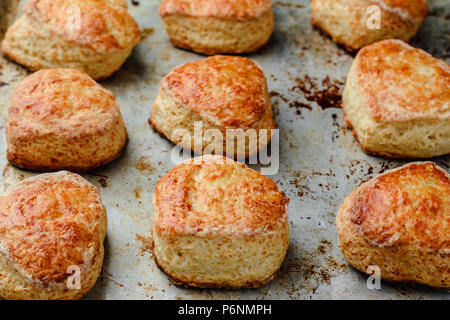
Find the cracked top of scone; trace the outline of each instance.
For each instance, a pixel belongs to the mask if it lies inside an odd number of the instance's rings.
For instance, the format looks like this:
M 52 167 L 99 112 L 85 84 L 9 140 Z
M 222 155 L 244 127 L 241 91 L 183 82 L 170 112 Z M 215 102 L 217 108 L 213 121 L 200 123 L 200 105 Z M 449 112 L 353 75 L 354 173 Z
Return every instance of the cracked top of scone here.
M 24 8 L 25 14 L 36 19 L 41 22 L 45 23 L 50 32 L 63 38 L 89 48 L 100 51 L 121 50 L 126 49 L 135 45 L 140 41 L 140 31 L 138 25 L 128 12 L 126 1 L 120 0 L 29 0 Z
M 266 232 L 277 231 L 287 220 L 287 205 L 289 201 L 272 180 L 249 168 L 242 164 L 220 156 L 205 156 L 184 162 L 172 169 L 157 183 L 153 197 L 155 230 L 160 234 L 168 235 L 223 236 L 249 236 Z
M 74 136 L 90 135 L 112 126 L 120 116 L 120 110 L 112 93 L 97 83 L 84 72 L 72 69 L 46 69 L 33 73 L 18 84 L 12 95 L 7 119 L 8 134 L 18 137 L 23 136 L 44 136 L 52 134 Z
M 203 119 L 220 126 L 231 127 L 249 127 L 261 118 L 270 104 L 267 92 L 267 83 L 262 70 L 256 63 L 249 59 L 241 57 L 216 55 L 205 59 L 187 63 L 172 70 L 161 82 L 161 88 L 168 91 L 175 98 Z
M 79 267 L 82 272 L 92 264 L 97 255 L 106 230 L 101 229 L 101 225 L 105 218 L 104 210 L 98 190 L 92 185 L 80 176 L 66 171 L 40 175 L 24 180 L 0 198 L 0 252 L 6 259 L 12 263 L 13 267 L 25 277 L 36 283 L 44 286 L 63 282 L 68 276 L 68 268 L 75 265 Z
M 380 9 L 387 11 L 396 15 L 405 20 L 414 20 L 418 19 L 423 20 L 427 15 L 428 6 L 426 0 L 417 0 L 413 1 L 409 0 L 367 0 L 368 4 L 373 5 L 379 5 Z
M 436 119 L 450 119 L 450 66 L 445 62 L 435 58 L 422 50 L 414 48 L 399 40 L 388 40 L 379 42 L 364 48 L 359 52 L 355 61 L 356 67 L 358 89 L 361 95 L 365 99 L 372 117 L 378 122 Z
M 364 236 L 372 243 L 378 246 L 399 246 L 416 245 L 428 250 L 437 251 L 441 253 L 450 254 L 450 175 L 430 161 L 420 163 L 413 163 L 385 173 L 365 183 L 351 194 L 347 202 L 350 218 Z
M 163 0 L 159 8 L 159 15 L 163 16 L 176 14 L 197 17 L 211 17 L 227 19 L 250 19 L 257 18 L 272 8 L 272 4 L 271 0 Z

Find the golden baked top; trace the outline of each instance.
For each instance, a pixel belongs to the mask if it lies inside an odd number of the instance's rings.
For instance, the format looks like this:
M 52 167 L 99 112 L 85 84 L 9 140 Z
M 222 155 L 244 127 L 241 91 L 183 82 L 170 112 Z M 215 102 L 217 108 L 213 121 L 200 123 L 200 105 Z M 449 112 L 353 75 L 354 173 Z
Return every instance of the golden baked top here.
M 445 62 L 435 58 L 423 51 L 412 47 L 399 40 L 388 40 L 379 42 L 361 49 L 355 60 L 358 83 L 361 96 L 365 99 L 370 109 L 370 113 L 375 120 L 380 122 L 389 121 L 404 121 L 430 119 L 450 119 L 450 66 Z
M 70 275 L 67 273 L 69 266 L 77 265 L 82 271 L 90 266 L 98 252 L 106 230 L 102 230 L 102 222 L 106 217 L 98 190 L 92 185 L 80 176 L 66 171 L 62 171 L 57 173 L 45 174 L 26 179 L 21 182 L 6 194 L 0 197 L 0 252 L 6 259 L 12 263 L 13 267 L 25 277 L 39 284 L 46 285 L 61 283 Z
M 413 163 L 385 173 L 365 183 L 351 194 L 349 201 L 350 218 L 364 236 L 376 246 L 401 246 L 416 245 L 429 250 L 437 251 L 441 253 L 450 254 L 450 175 L 430 161 L 421 163 Z
M 159 15 L 163 16 L 175 14 L 197 17 L 212 17 L 228 19 L 250 19 L 257 18 L 272 8 L 272 4 L 271 0 L 163 0 L 159 8 Z
M 156 185 L 153 198 L 154 210 L 154 227 L 158 233 L 169 235 L 224 236 L 247 236 L 259 233 L 272 231 L 287 221 L 287 205 L 289 201 L 272 180 L 249 168 L 242 164 L 220 156 L 205 156 L 186 161 L 169 171 Z M 195 163 L 202 159 L 201 163 Z
M 249 127 L 262 117 L 268 104 L 267 85 L 265 77 L 262 70 L 256 63 L 249 59 L 241 57 L 216 55 L 205 59 L 187 63 L 173 69 L 161 82 L 161 88 L 169 91 L 178 100 L 204 119 L 217 125 L 228 127 Z
M 76 135 L 81 136 L 90 134 L 111 126 L 120 116 L 120 110 L 112 93 L 101 86 L 82 71 L 71 69 L 45 69 L 34 73 L 19 83 L 13 92 L 8 113 L 8 132 L 18 138 L 22 136 L 33 136 L 53 134 L 72 136 Z
M 140 40 L 140 31 L 138 25 L 128 12 L 126 2 L 121 0 L 29 0 L 24 9 L 25 14 L 40 21 L 48 26 L 50 32 L 65 39 L 99 51 L 120 50 L 127 49 L 137 44 Z
M 415 0 L 413 1 L 409 0 L 370 0 L 367 2 L 371 5 L 379 5 L 380 9 L 381 9 L 394 14 L 405 20 L 411 20 L 418 19 L 423 20 L 427 15 L 428 6 L 426 0 Z

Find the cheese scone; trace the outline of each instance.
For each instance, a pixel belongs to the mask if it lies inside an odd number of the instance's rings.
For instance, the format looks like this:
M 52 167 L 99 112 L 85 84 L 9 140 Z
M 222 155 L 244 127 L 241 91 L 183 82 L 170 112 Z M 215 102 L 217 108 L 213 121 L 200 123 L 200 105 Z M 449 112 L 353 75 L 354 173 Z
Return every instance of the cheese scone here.
M 269 282 L 273 279 L 285 256 L 289 243 L 289 232 L 287 206 L 289 201 L 272 180 L 249 168 L 243 164 L 221 156 L 205 156 L 185 161 L 168 172 L 156 185 L 153 196 L 153 226 L 154 256 L 157 263 L 175 284 L 189 286 L 207 288 L 256 288 Z
M 249 59 L 240 57 L 217 55 L 209 58 L 188 63 L 173 69 L 161 82 L 160 90 L 151 110 L 150 124 L 156 131 L 174 143 L 193 150 L 198 154 L 207 153 L 218 154 L 238 158 L 250 157 L 270 143 L 275 125 L 266 79 L 262 70 L 256 63 Z M 190 134 L 177 134 L 182 131 Z M 196 131 L 196 125 L 202 128 Z M 217 130 L 217 136 L 213 134 Z
M 24 180 L 0 197 L 0 298 L 17 300 L 80 299 L 94 286 L 100 274 L 103 262 L 104 248 L 103 243 L 107 228 L 107 216 L 98 189 L 80 176 L 66 171 L 39 175 Z
M 381 278 L 389 281 L 414 282 L 440 288 L 450 288 L 450 175 L 441 168 L 430 162 L 410 164 L 385 173 L 363 184 L 352 192 L 345 200 L 340 209 L 336 220 L 340 249 L 350 264 L 364 273 L 368 273 L 369 266 L 376 266 L 380 268 Z
M 421 50 L 414 48 L 399 40 L 387 40 L 363 48 L 357 55 L 349 72 L 343 94 L 343 107 L 349 123 L 354 128 L 354 133 L 363 150 L 370 154 L 378 155 L 390 158 L 428 158 L 443 155 L 450 154 L 450 66 L 445 62 L 435 58 Z
M 356 51 L 365 46 L 382 40 L 391 39 L 400 39 L 407 42 L 417 31 L 427 15 L 427 0 L 317 0 L 311 0 L 311 23 L 332 37 L 333 41 L 345 47 L 350 51 Z
M 140 31 L 137 24 L 128 12 L 126 0 L 29 0 L 24 8 L 24 13 L 8 30 L 1 47 L 3 55 L 33 71 L 49 68 L 70 68 L 83 70 L 96 80 L 107 77 L 117 71 L 130 54 L 133 48 L 140 40 Z
M 37 72 L 27 77 L 19 83 L 12 94 L 5 131 L 8 146 L 7 155 L 8 160 L 14 165 L 21 168 L 38 171 L 50 171 L 67 170 L 79 172 L 85 172 L 109 163 L 120 155 L 126 144 L 127 134 L 123 119 L 118 105 L 113 94 L 97 83 L 82 71 L 71 69 L 46 69 Z
M 223 53 L 247 53 L 255 51 L 265 45 L 273 32 L 274 25 L 273 10 L 271 0 L 163 0 L 159 8 L 159 14 L 163 19 L 167 31 L 172 42 L 176 46 L 209 55 Z

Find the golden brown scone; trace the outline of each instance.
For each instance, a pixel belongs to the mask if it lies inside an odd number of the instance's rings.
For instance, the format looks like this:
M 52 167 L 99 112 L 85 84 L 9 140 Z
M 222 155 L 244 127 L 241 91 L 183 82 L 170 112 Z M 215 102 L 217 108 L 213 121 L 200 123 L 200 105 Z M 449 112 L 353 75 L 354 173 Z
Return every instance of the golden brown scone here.
M 343 95 L 343 108 L 358 140 L 363 150 L 370 154 L 379 155 L 391 158 L 428 158 L 443 155 L 450 154 L 450 66 L 442 60 L 437 59 L 422 51 L 414 48 L 399 40 L 387 40 L 363 48 L 358 54 L 349 72 Z
M 127 10 L 126 0 L 29 0 L 24 8 L 24 13 L 9 29 L 2 44 L 2 51 L 3 55 L 33 71 L 48 68 L 70 68 L 82 70 L 95 79 L 105 78 L 117 71 L 130 54 L 133 48 L 140 40 L 140 31 L 137 24 Z
M 348 51 L 356 51 L 365 46 L 382 40 L 391 39 L 400 39 L 404 41 L 409 41 L 412 36 L 415 35 L 419 27 L 426 17 L 427 13 L 427 4 L 426 0 L 417 0 L 413 1 L 409 0 L 311 0 L 311 23 L 332 37 L 333 41 L 344 46 Z M 375 29 L 367 22 L 372 23 L 371 18 L 373 14 L 369 8 L 372 6 L 378 6 L 380 14 L 380 29 Z
M 85 172 L 110 162 L 119 156 L 126 144 L 127 134 L 121 113 L 113 94 L 98 84 L 82 71 L 70 69 L 48 69 L 39 71 L 24 79 L 15 89 L 11 98 L 6 126 L 6 137 L 8 145 L 7 158 L 13 164 L 21 168 L 39 171 L 56 171 L 64 169 L 79 172 Z
M 107 216 L 97 188 L 78 175 L 65 171 L 55 173 L 43 174 L 24 180 L 0 198 L 0 298 L 8 299 L 80 299 L 94 286 L 100 273 L 103 261 L 104 250 L 103 243 L 107 228 Z M 74 270 L 80 272 L 80 286 L 77 290 L 77 283 L 74 279 Z
M 153 196 L 153 226 L 154 254 L 157 263 L 169 276 L 174 284 L 206 288 L 255 288 L 270 282 L 281 265 L 289 244 L 289 233 L 287 207 L 289 201 L 272 180 L 249 168 L 243 164 L 221 156 L 204 156 L 185 161 L 168 172 L 156 185 Z
M 344 255 L 351 265 L 365 273 L 371 264 L 381 268 L 381 278 L 391 281 L 414 282 L 442 288 L 450 288 L 450 175 L 431 162 L 409 164 L 385 173 L 363 184 L 352 192 L 345 200 L 340 209 L 336 221 L 339 238 L 339 245 Z
M 270 142 L 272 135 L 271 129 L 275 129 L 275 122 L 272 115 L 272 109 L 267 87 L 267 82 L 263 72 L 259 66 L 251 60 L 246 58 L 219 55 L 188 63 L 173 69 L 161 82 L 161 88 L 152 108 L 151 116 L 149 122 L 154 129 L 174 143 L 193 150 L 198 154 L 209 153 L 226 155 L 228 146 L 230 157 L 246 157 L 256 154 L 260 147 L 264 147 Z M 194 122 L 202 122 L 202 142 L 194 138 Z M 206 130 L 216 129 L 221 132 L 223 139 L 207 139 L 211 136 Z M 184 139 L 176 130 L 187 130 L 190 134 L 191 139 Z M 227 133 L 227 129 L 231 129 L 233 134 L 242 138 L 242 143 L 235 142 L 231 132 Z M 243 140 L 244 134 L 248 135 L 249 139 Z
M 274 24 L 273 12 L 271 0 L 163 0 L 159 8 L 159 15 L 163 18 L 166 29 L 172 42 L 176 46 L 209 55 L 221 53 L 247 53 L 255 51 L 265 45 L 273 32 Z

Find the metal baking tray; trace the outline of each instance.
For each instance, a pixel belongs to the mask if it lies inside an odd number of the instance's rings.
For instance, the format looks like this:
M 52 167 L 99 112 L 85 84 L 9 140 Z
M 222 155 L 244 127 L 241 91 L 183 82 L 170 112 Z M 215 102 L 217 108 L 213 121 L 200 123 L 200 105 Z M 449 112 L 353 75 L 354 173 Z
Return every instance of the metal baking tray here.
M 136 0 L 129 3 L 129 10 L 141 27 L 143 38 L 123 67 L 110 78 L 100 83 L 116 94 L 129 134 L 129 143 L 123 155 L 113 163 L 83 176 L 99 188 L 108 213 L 109 226 L 105 243 L 106 251 L 101 278 L 86 298 L 91 299 L 450 299 L 450 293 L 425 287 L 383 282 L 381 290 L 369 290 L 366 285 L 366 277 L 347 264 L 337 245 L 335 218 L 339 205 L 352 190 L 363 182 L 389 169 L 397 167 L 405 163 L 369 156 L 363 153 L 345 124 L 340 104 L 340 95 L 353 57 L 336 45 L 326 36 L 311 27 L 309 21 L 309 0 L 274 1 L 275 30 L 270 41 L 263 49 L 249 56 L 262 66 L 267 77 L 276 121 L 280 130 L 280 167 L 278 173 L 272 177 L 291 200 L 289 207 L 290 245 L 286 258 L 278 275 L 271 283 L 259 289 L 234 291 L 187 289 L 174 286 L 155 264 L 152 257 L 150 228 L 152 212 L 151 196 L 156 183 L 173 165 L 170 155 L 173 145 L 152 130 L 147 121 L 161 78 L 175 66 L 205 57 L 172 47 L 157 11 L 159 0 Z M 35 173 L 20 170 L 8 164 L 5 153 L 4 125 L 10 95 L 15 85 L 29 73 L 23 68 L 0 57 L 0 169 L 2 190 Z M 429 16 L 411 43 L 449 62 L 450 57 L 450 2 L 446 0 L 430 0 Z M 20 12 L 24 1 L 2 0 L 0 7 L 0 29 L 2 33 Z M 448 171 L 450 167 L 450 156 L 432 159 Z

